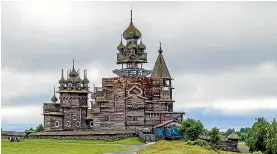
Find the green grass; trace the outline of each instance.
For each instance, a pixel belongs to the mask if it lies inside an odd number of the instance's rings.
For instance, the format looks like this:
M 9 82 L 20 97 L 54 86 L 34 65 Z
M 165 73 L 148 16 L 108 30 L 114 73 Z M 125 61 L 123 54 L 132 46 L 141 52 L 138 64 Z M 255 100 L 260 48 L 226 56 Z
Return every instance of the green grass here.
M 203 147 L 197 146 L 186 145 L 184 141 L 158 141 L 158 142 L 147 147 L 139 151 L 138 154 L 177 154 L 218 154 L 218 152 L 211 150 L 204 149 Z M 220 154 L 236 154 L 232 152 L 229 152 L 219 151 Z
M 23 139 L 25 143 L 26 140 L 29 143 L 35 142 L 38 143 L 70 143 L 87 144 L 128 144 L 126 145 L 130 144 L 137 145 L 144 144 L 138 137 L 134 137 L 132 138 L 127 138 L 120 140 L 116 141 L 112 141 L 96 140 L 85 140 L 71 139 L 73 140 L 65 139 Z
M 245 148 L 249 148 L 246 144 L 240 143 L 238 145 Z
M 4 154 L 102 154 L 106 152 L 116 152 L 124 150 L 130 150 L 130 147 L 122 145 L 116 145 L 119 144 L 144 144 L 137 138 L 127 138 L 122 140 L 116 141 L 91 140 L 66 140 L 44 139 L 22 139 L 21 142 L 10 142 L 9 143 L 7 139 L 2 139 L 1 144 L 2 142 L 1 148 L 2 148 L 1 152 Z
M 141 141 L 138 137 L 135 137 L 131 138 L 127 138 L 117 141 L 113 141 L 113 143 L 124 144 L 125 144 L 140 145 L 145 144 L 145 143 Z

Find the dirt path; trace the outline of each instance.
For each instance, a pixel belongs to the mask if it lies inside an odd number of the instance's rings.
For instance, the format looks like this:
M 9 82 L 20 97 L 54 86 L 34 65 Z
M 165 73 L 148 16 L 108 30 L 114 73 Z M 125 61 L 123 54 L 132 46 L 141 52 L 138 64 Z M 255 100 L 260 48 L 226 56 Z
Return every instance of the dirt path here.
M 248 148 L 238 145 L 238 150 L 242 152 L 243 153 L 249 153 L 249 148 Z
M 149 144 L 139 145 L 130 145 L 122 144 L 120 145 L 128 146 L 133 149 L 126 151 L 114 152 L 104 153 L 107 154 L 136 154 L 136 152 L 148 146 L 149 145 L 154 144 L 152 143 L 147 143 Z

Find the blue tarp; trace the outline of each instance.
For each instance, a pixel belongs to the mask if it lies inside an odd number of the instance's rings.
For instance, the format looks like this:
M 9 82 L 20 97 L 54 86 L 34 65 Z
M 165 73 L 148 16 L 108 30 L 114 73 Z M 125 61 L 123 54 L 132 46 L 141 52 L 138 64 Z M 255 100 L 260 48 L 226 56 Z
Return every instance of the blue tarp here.
M 174 127 L 170 128 L 159 127 L 155 129 L 155 135 L 158 137 L 164 136 L 166 138 L 170 138 L 181 137 L 183 136 L 179 133 L 178 128 Z
M 163 127 L 160 127 L 155 129 L 155 134 L 156 136 L 160 136 L 164 135 L 163 132 L 164 131 Z
M 172 127 L 174 128 L 166 128 L 165 131 L 165 137 L 176 137 L 181 136 L 178 130 L 179 129 Z

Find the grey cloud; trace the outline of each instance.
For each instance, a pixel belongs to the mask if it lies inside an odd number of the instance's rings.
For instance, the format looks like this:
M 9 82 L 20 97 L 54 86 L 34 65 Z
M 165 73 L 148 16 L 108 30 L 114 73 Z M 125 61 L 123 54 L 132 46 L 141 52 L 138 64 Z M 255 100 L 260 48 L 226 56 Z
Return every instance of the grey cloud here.
M 128 8 L 124 12 L 117 9 L 130 5 L 134 5 L 136 9 L 134 12 L 134 21 L 136 26 L 141 30 L 145 44 L 149 53 L 149 63 L 147 66 L 151 68 L 157 56 L 158 41 L 162 40 L 165 58 L 172 72 L 195 71 L 195 70 L 206 71 L 221 70 L 239 66 L 256 64 L 265 61 L 276 61 L 277 53 L 275 50 L 277 46 L 277 24 L 276 20 L 272 20 L 273 13 L 277 13 L 276 3 L 234 2 L 175 2 L 171 3 L 167 2 L 161 3 L 148 2 L 134 3 L 114 3 L 114 7 L 106 3 L 94 3 L 94 2 L 82 4 L 78 2 L 76 6 L 70 5 L 71 12 L 65 15 L 71 22 L 78 21 L 77 23 L 65 24 L 61 26 L 39 24 L 35 26 L 38 21 L 47 21 L 47 19 L 40 19 L 29 21 L 20 13 L 19 4 L 15 3 L 3 3 L 2 18 L 2 67 L 12 68 L 16 68 L 22 71 L 29 72 L 42 70 L 49 71 L 69 65 L 74 57 L 80 66 L 92 61 L 96 63 L 100 63 L 107 68 L 115 68 L 116 48 L 120 39 L 120 35 L 127 27 L 129 23 L 129 15 Z M 109 10 L 99 12 L 99 14 L 90 14 L 89 9 L 98 6 L 103 7 L 108 6 Z M 77 14 L 76 9 L 82 7 L 88 9 L 86 16 L 82 17 Z M 90 17 L 104 16 L 96 22 L 90 21 Z M 78 15 L 70 17 L 74 12 Z M 198 7 L 203 10 L 194 10 Z M 257 8 L 261 12 L 256 12 Z M 210 8 L 214 9 L 207 12 Z M 163 10 L 167 7 L 167 11 Z
M 149 62 L 145 67 L 152 68 L 156 59 L 159 42 L 161 40 L 165 59 L 174 78 L 184 74 L 189 74 L 181 79 L 175 80 L 176 88 L 175 94 L 179 103 L 197 101 L 211 101 L 219 97 L 225 97 L 230 99 L 247 96 L 251 97 L 274 96 L 276 91 L 276 80 L 271 78 L 259 79 L 259 76 L 244 75 L 236 81 L 231 76 L 216 82 L 210 76 L 241 67 L 247 67 L 251 68 L 261 63 L 271 61 L 277 61 L 277 21 L 273 19 L 277 13 L 277 2 L 134 2 L 130 3 L 126 2 L 101 3 L 97 2 L 80 2 L 69 3 L 65 6 L 68 10 L 61 22 L 57 21 L 51 23 L 50 17 L 44 18 L 38 14 L 29 19 L 22 11 L 23 6 L 13 2 L 4 2 L 2 6 L 2 68 L 14 68 L 24 73 L 43 72 L 59 73 L 60 68 L 70 69 L 73 57 L 77 67 L 82 69 L 89 64 L 99 64 L 108 70 L 116 69 L 116 47 L 119 43 L 121 34 L 127 27 L 129 23 L 129 6 L 133 6 L 134 24 L 142 33 L 144 42 L 147 48 Z M 18 105 L 23 101 L 32 104 L 39 103 L 49 97 L 52 93 L 46 94 L 41 94 L 41 98 L 33 96 L 19 97 L 8 101 L 4 105 Z M 197 92 L 197 84 L 206 84 L 207 92 L 204 99 L 190 97 Z M 194 73 L 199 74 L 194 80 L 185 78 Z M 220 86 L 207 84 L 210 83 L 220 84 Z M 77 9 L 85 10 L 83 12 Z M 31 102 L 27 100 L 36 100 Z M 187 97 L 179 97 L 184 95 Z
M 5 108 L 6 107 L 18 107 L 23 106 L 25 107 L 37 105 L 42 105 L 42 103 L 50 102 L 52 96 L 54 96 L 50 93 L 39 93 L 41 94 L 34 95 L 22 96 L 14 97 L 10 99 L 1 99 L 1 106 Z

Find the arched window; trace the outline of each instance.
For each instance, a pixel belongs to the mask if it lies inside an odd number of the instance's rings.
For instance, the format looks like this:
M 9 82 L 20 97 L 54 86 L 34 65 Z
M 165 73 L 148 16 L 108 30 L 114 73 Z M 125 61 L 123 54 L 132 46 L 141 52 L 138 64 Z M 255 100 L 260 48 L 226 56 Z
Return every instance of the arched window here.
M 78 120 L 76 123 L 76 127 L 80 127 L 80 122 Z
M 90 127 L 93 127 L 93 121 L 90 122 Z
M 76 120 L 77 119 L 76 115 L 73 115 L 73 120 Z
M 59 122 L 57 121 L 55 121 L 55 127 L 59 127 Z
M 70 121 L 67 121 L 67 125 L 69 128 L 70 124 Z

